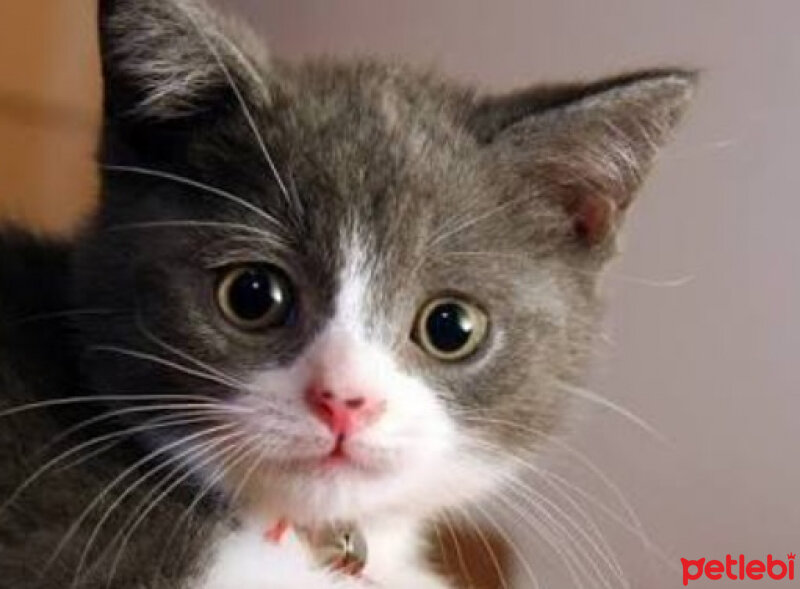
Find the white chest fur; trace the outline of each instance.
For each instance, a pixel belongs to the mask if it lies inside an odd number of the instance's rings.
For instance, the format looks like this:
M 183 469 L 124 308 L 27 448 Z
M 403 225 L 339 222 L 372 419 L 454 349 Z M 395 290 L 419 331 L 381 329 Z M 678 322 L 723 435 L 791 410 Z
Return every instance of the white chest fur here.
M 211 558 L 200 578 L 187 589 L 354 589 L 372 587 L 391 589 L 444 589 L 447 585 L 428 571 L 420 555 L 422 549 L 418 524 L 414 522 L 393 519 L 361 528 L 369 548 L 368 562 L 361 577 L 342 575 L 321 569 L 315 564 L 302 540 L 295 534 L 290 532 L 277 544 L 264 539 L 264 525 L 254 520 L 246 522 L 241 528 L 222 537 L 212 551 Z

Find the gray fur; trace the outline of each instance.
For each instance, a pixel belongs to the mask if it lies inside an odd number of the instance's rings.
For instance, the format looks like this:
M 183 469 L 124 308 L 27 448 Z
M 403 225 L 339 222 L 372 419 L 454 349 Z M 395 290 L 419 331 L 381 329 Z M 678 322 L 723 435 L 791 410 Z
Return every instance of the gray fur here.
M 591 84 L 537 87 L 504 97 L 486 96 L 437 74 L 368 60 L 344 63 L 322 60 L 296 65 L 273 60 L 193 3 L 122 0 L 104 5 L 102 21 L 106 104 L 101 163 L 125 168 L 104 170 L 102 208 L 75 243 L 58 246 L 8 238 L 0 250 L 9 259 L 34 251 L 34 263 L 2 268 L 1 408 L 76 394 L 114 395 L 167 391 L 225 396 L 225 386 L 96 348 L 114 346 L 165 355 L 153 336 L 228 374 L 242 377 L 255 366 L 290 364 L 330 317 L 348 249 L 354 242 L 366 253 L 370 279 L 370 331 L 394 345 L 401 366 L 441 389 L 457 417 L 465 408 L 494 421 L 460 424 L 506 447 L 537 445 L 563 421 L 567 396 L 559 384 L 578 384 L 596 331 L 599 308 L 596 285 L 602 266 L 614 252 L 616 229 L 658 148 L 668 137 L 690 97 L 695 75 L 679 70 L 653 70 Z M 71 521 L 108 482 L 149 450 L 187 432 L 183 429 L 142 437 L 75 468 L 50 472 L 0 515 L 0 587 L 60 589 L 71 576 L 97 511 L 48 570 L 43 565 Z M 196 572 L 219 526 L 230 526 L 224 500 L 212 501 L 182 534 L 190 548 L 169 557 L 163 572 L 149 569 L 167 548 L 161 543 L 197 488 L 187 487 L 166 499 L 125 551 L 113 587 L 178 587 Z M 212 305 L 217 266 L 264 259 L 282 265 L 298 288 L 301 313 L 295 326 L 257 334 L 240 334 L 223 321 Z M 477 355 L 460 364 L 444 364 L 425 355 L 409 337 L 418 307 L 440 292 L 458 292 L 479 303 L 490 316 L 490 338 Z M 122 404 L 22 412 L 4 420 L 0 433 L 0 496 L 7 496 L 43 460 L 36 450 L 72 422 Z M 612 222 L 591 240 L 584 239 L 575 218 L 576 205 L 599 197 L 611 202 Z M 216 187 L 267 213 L 269 218 L 227 198 L 160 176 L 135 173 L 133 167 L 163 171 Z M 52 260 L 54 300 L 16 302 L 37 291 L 45 260 Z M 91 310 L 63 321 L 21 322 L 20 318 L 66 308 Z M 265 160 L 240 100 L 263 138 L 280 176 L 279 182 Z M 143 485 L 115 518 L 121 522 L 151 486 Z M 106 586 L 100 574 L 89 577 L 80 587 Z M 503 421 L 538 430 L 538 436 Z

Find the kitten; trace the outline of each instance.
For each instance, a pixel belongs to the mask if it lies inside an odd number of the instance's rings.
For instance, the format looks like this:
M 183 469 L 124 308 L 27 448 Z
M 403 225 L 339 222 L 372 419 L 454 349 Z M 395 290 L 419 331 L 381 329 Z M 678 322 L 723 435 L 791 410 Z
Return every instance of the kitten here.
M 266 58 L 254 38 L 193 3 L 175 0 L 108 0 L 101 5 L 100 25 L 105 93 L 101 150 L 103 187 L 100 210 L 75 240 L 56 244 L 6 230 L 0 242 L 0 462 L 0 587 L 80 587 L 230 589 L 292 587 L 446 588 L 425 564 L 423 528 L 442 508 L 462 506 L 496 488 L 521 467 L 517 449 L 538 450 L 565 420 L 571 385 L 578 383 L 597 328 L 597 278 L 614 251 L 618 227 L 660 144 L 667 139 L 692 94 L 694 74 L 679 70 L 645 71 L 588 84 L 540 86 L 505 96 L 484 96 L 456 82 L 394 64 L 319 61 L 296 65 Z M 367 543 L 366 569 L 350 576 L 320 563 L 315 537 L 336 522 L 349 526 Z

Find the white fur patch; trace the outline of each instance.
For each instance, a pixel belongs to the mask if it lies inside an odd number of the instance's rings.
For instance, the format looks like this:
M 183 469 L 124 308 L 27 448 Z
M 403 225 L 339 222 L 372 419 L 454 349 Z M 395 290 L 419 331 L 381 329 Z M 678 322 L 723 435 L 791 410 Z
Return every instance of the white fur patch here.
M 299 538 L 291 532 L 277 545 L 264 540 L 263 531 L 256 520 L 249 520 L 246 526 L 232 533 L 220 542 L 213 553 L 210 566 L 188 589 L 363 589 L 374 588 L 376 580 L 383 589 L 445 589 L 446 585 L 426 570 L 417 559 L 419 536 L 417 528 L 401 521 L 388 520 L 364 529 L 369 548 L 368 562 L 362 577 L 351 577 L 330 573 L 315 566 L 307 549 Z
M 313 566 L 306 549 L 296 535 L 290 532 L 285 540 L 277 545 L 265 540 L 263 536 L 263 528 L 251 521 L 242 529 L 232 533 L 220 542 L 212 558 L 212 564 L 192 589 L 343 589 L 365 587 L 363 583 L 348 577 L 334 576 Z
M 383 587 L 443 587 L 420 562 L 419 522 L 445 506 L 452 506 L 477 497 L 498 482 L 498 467 L 481 459 L 457 428 L 438 392 L 420 377 L 403 369 L 379 329 L 374 329 L 376 309 L 370 309 L 370 291 L 375 287 L 366 256 L 354 239 L 345 244 L 348 263 L 342 273 L 333 318 L 291 366 L 257 372 L 238 402 L 254 411 L 242 421 L 248 432 L 265 439 L 264 466 L 251 475 L 245 490 L 247 528 L 222 542 L 213 569 L 202 589 L 250 589 L 249 579 L 263 569 L 268 578 L 292 574 L 292 585 L 275 583 L 263 587 L 337 587 L 330 578 L 303 565 L 303 551 L 274 552 L 274 547 L 264 546 L 261 534 L 269 521 L 285 517 L 301 525 L 340 519 L 358 522 L 369 538 L 370 555 L 367 573 Z M 333 391 L 378 398 L 386 408 L 378 420 L 347 438 L 345 450 L 356 466 L 343 466 L 328 470 L 318 467 L 334 446 L 335 437 L 310 411 L 303 398 L 311 382 L 321 381 Z M 235 488 L 243 473 L 234 473 L 228 484 Z M 287 468 L 287 461 L 298 461 L 306 467 Z

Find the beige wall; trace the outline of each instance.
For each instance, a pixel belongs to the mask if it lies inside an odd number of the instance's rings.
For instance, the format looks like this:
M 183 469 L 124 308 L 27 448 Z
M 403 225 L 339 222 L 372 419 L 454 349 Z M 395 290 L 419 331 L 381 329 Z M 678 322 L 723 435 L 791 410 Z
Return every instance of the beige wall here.
M 800 194 L 800 5 L 794 0 L 604 0 L 410 0 L 391 2 L 368 0 L 239 0 L 228 3 L 245 13 L 270 38 L 274 52 L 281 54 L 374 52 L 399 55 L 417 62 L 437 62 L 449 71 L 500 89 L 537 80 L 609 73 L 624 68 L 674 62 L 707 70 L 697 105 L 675 144 L 665 153 L 629 226 L 625 260 L 615 267 L 608 282 L 613 298 L 608 331 L 614 343 L 605 347 L 593 388 L 645 418 L 671 441 L 662 445 L 612 413 L 603 412 L 582 427 L 576 443 L 623 488 L 655 539 L 676 558 L 718 557 L 742 551 L 754 558 L 800 550 L 800 471 L 796 451 L 800 443 Z M 682 587 L 678 572 L 657 564 L 631 535 L 600 518 L 635 587 L 654 589 Z M 592 492 L 610 500 L 601 483 L 567 468 L 569 474 Z M 737 583 L 737 587 L 762 586 L 765 581 Z

